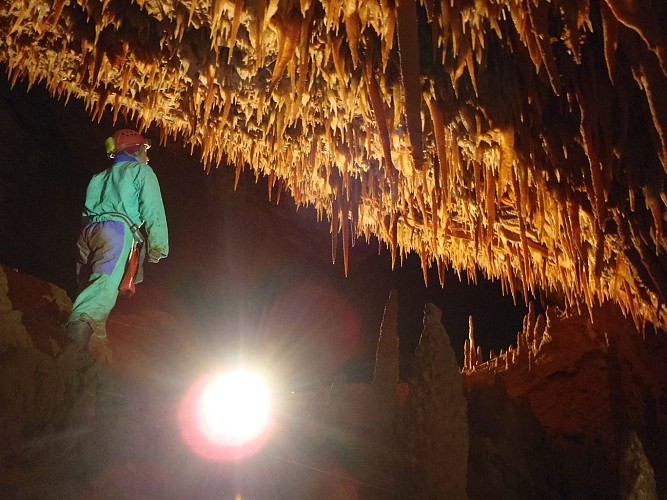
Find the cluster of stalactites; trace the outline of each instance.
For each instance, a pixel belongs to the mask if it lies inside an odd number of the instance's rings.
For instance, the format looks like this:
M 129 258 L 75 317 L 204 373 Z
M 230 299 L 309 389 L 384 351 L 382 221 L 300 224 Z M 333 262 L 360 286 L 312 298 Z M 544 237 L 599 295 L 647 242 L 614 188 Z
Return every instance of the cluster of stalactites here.
M 286 189 L 299 204 L 311 204 L 331 223 L 333 260 L 342 245 L 346 274 L 350 248 L 357 237 L 374 235 L 392 251 L 394 262 L 413 250 L 421 257 L 425 280 L 434 263 L 443 285 L 446 267 L 501 280 L 505 290 L 516 298 L 541 288 L 562 290 L 568 304 L 616 300 L 640 327 L 644 321 L 667 326 L 664 217 L 666 206 L 664 180 L 667 163 L 667 62 L 663 7 L 655 4 L 630 5 L 619 0 L 584 1 L 482 0 L 409 1 L 373 0 L 296 1 L 158 0 L 14 0 L 0 5 L 0 36 L 7 41 L 0 54 L 13 80 L 44 81 L 54 96 L 84 98 L 94 119 L 100 120 L 107 108 L 144 128 L 156 123 L 165 142 L 171 136 L 199 149 L 204 165 L 227 163 L 237 168 L 237 178 L 246 166 L 269 178 L 269 198 Z

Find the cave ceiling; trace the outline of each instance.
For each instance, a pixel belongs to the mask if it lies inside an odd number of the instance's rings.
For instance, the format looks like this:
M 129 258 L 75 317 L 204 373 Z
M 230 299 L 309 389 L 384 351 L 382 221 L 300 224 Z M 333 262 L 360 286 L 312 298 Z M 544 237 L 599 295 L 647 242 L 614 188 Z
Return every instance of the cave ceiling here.
M 667 7 L 664 2 L 611 0 L 400 0 L 75 0 L 1 0 L 0 5 L 0 59 L 10 80 L 44 84 L 55 99 L 84 99 L 93 120 L 119 116 L 143 130 L 155 126 L 163 143 L 175 139 L 199 154 L 206 168 L 224 165 L 268 177 L 270 198 L 287 191 L 299 205 L 313 205 L 331 225 L 333 258 L 339 245 L 347 268 L 348 253 L 358 237 L 375 237 L 390 249 L 395 263 L 412 251 L 421 257 L 424 270 L 437 266 L 441 282 L 448 267 L 502 281 L 505 291 L 517 297 L 540 291 L 560 295 L 569 305 L 591 306 L 612 299 L 641 326 L 648 322 L 664 329 L 667 325 L 667 261 L 665 172 L 667 167 Z

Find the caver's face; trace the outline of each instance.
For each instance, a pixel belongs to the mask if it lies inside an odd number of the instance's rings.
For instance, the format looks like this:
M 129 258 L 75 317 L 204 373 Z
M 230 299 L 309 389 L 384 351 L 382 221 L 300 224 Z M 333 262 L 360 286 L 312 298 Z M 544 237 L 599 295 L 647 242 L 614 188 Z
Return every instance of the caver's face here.
M 137 158 L 140 162 L 148 164 L 149 160 L 148 154 L 147 153 L 147 149 L 148 149 L 144 144 L 140 149 Z

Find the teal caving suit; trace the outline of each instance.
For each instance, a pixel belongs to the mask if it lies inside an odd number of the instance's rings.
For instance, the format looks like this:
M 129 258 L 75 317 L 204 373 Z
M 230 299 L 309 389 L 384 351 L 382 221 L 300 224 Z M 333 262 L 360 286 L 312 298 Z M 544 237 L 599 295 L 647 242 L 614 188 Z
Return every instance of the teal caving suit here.
M 120 285 L 135 237 L 129 221 L 137 228 L 144 224 L 147 235 L 148 257 L 150 262 L 157 262 L 168 255 L 168 231 L 165 212 L 157 177 L 149 165 L 139 162 L 132 156 L 119 154 L 111 167 L 93 176 L 87 188 L 83 220 L 84 225 L 78 240 L 77 277 L 79 287 L 83 286 L 73 305 L 69 321 L 84 321 L 90 324 L 96 336 L 106 338 L 105 322 L 117 300 Z M 135 282 L 141 282 L 141 271 Z

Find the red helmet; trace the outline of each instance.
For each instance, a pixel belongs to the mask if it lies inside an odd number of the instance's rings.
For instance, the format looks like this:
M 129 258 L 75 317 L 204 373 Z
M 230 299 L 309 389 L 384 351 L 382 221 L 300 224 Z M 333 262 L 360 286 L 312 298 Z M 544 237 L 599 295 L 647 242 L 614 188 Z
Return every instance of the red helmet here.
M 141 134 L 134 130 L 130 129 L 120 129 L 114 133 L 111 137 L 107 138 L 105 142 L 105 146 L 107 155 L 113 158 L 116 154 L 133 146 L 140 146 L 145 145 L 147 149 L 150 147 L 150 141 L 146 140 Z

